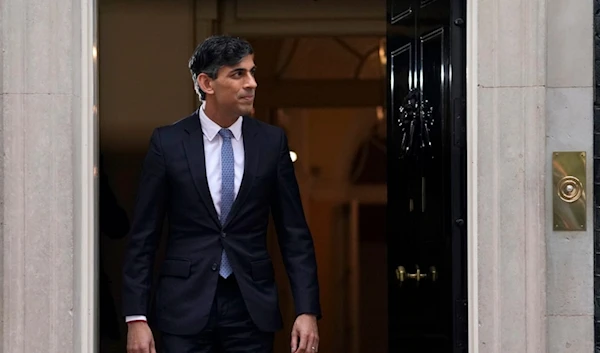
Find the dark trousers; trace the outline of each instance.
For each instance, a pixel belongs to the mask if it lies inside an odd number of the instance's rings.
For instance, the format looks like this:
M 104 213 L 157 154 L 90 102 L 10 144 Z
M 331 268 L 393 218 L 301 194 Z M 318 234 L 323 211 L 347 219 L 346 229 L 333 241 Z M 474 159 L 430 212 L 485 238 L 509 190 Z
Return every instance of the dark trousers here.
M 234 275 L 227 279 L 219 278 L 215 297 L 207 325 L 199 334 L 188 336 L 171 335 L 165 333 L 161 333 L 163 353 L 272 353 L 273 347 L 274 333 L 260 331 L 252 321 L 247 309 Z

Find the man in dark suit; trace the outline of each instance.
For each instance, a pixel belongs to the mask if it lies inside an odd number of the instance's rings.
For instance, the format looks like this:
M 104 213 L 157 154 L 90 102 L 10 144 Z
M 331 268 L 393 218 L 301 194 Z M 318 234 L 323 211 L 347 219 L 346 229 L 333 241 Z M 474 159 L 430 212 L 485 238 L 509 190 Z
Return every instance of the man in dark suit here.
M 297 316 L 293 327 L 291 341 L 292 352 L 311 353 L 319 351 L 317 321 L 321 316 L 317 270 L 312 238 L 306 222 L 284 130 L 248 117 L 252 110 L 256 87 L 253 49 L 247 41 L 227 36 L 214 36 L 198 46 L 189 63 L 196 90 L 205 102 L 196 112 L 175 124 L 154 130 L 144 163 L 124 267 L 123 311 L 128 323 L 128 353 L 155 352 L 152 334 L 146 322 L 153 262 L 164 215 L 169 217 L 169 230 L 165 259 L 161 266 L 156 298 L 156 324 L 161 333 L 165 353 L 236 352 L 272 353 L 274 332 L 282 327 L 272 262 L 267 251 L 266 236 L 270 212 L 275 223 L 281 252 L 291 285 Z

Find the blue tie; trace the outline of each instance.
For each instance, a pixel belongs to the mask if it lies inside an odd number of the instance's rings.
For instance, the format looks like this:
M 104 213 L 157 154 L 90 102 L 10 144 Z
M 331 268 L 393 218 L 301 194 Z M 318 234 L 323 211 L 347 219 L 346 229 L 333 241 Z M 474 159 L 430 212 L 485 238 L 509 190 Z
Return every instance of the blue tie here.
M 226 221 L 234 201 L 234 157 L 231 139 L 233 137 L 232 132 L 228 129 L 221 129 L 218 134 L 222 137 L 221 160 L 222 177 L 221 194 L 220 219 L 221 224 L 224 225 Z M 223 278 L 227 278 L 233 271 L 225 251 L 223 248 L 221 256 L 221 264 L 219 273 Z

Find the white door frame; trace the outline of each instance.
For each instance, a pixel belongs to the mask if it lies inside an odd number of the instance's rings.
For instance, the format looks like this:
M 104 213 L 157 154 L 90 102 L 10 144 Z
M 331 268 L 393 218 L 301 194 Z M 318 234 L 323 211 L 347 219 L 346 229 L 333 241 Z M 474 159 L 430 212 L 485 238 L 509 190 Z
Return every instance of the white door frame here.
M 476 0 L 466 0 L 466 43 L 467 51 L 466 55 L 467 117 L 466 123 L 467 137 L 467 275 L 468 289 L 467 293 L 468 303 L 468 353 L 479 353 L 478 336 L 479 309 L 478 294 L 478 257 L 477 246 L 478 242 L 477 213 L 477 142 L 476 133 L 478 125 L 477 76 L 478 55 L 476 26 L 478 18 L 478 6 Z
M 81 114 L 81 120 L 74 123 L 75 146 L 76 150 L 74 156 L 78 162 L 75 170 L 78 174 L 75 179 L 75 198 L 74 217 L 76 233 L 74 241 L 74 300 L 75 304 L 74 313 L 74 343 L 73 352 L 90 353 L 96 353 L 98 349 L 99 332 L 98 319 L 98 276 L 99 263 L 98 250 L 98 212 L 97 208 L 98 194 L 98 148 L 99 144 L 98 111 L 98 79 L 97 0 L 80 0 L 81 6 L 80 18 L 81 22 L 80 46 L 81 72 L 81 88 L 79 105 Z

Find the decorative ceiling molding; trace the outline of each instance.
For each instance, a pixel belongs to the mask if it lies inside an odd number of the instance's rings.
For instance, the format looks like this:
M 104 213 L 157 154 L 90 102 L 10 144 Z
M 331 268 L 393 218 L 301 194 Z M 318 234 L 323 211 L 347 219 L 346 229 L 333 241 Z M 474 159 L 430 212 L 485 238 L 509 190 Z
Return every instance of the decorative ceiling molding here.
M 298 36 L 339 36 L 344 35 L 367 36 L 386 36 L 385 5 L 381 0 L 377 0 L 381 5 L 370 3 L 371 11 L 363 11 L 361 6 L 348 6 L 347 1 L 336 0 L 343 8 L 337 8 L 337 13 L 330 10 L 303 12 L 299 10 L 306 7 L 285 5 L 288 10 L 278 14 L 268 10 L 274 3 L 270 0 L 255 0 L 242 2 L 230 0 L 220 2 L 219 21 L 219 32 L 246 37 L 257 36 L 281 37 Z M 251 12 L 241 11 L 240 4 L 250 6 Z M 381 13 L 379 17 L 374 15 L 373 9 Z M 310 5 L 307 0 L 302 0 L 303 4 Z M 259 10 L 267 6 L 265 11 Z

